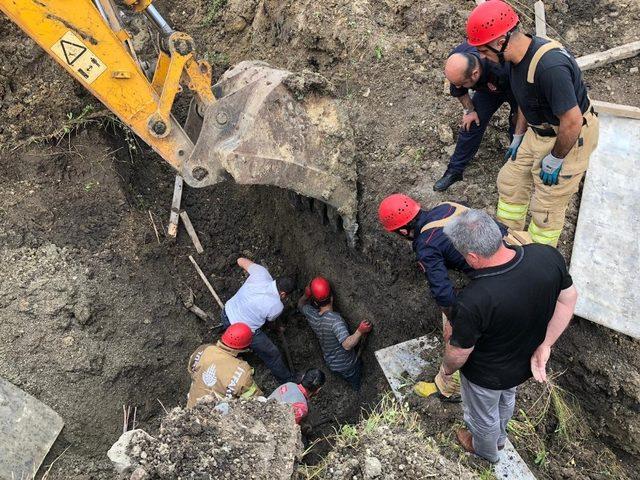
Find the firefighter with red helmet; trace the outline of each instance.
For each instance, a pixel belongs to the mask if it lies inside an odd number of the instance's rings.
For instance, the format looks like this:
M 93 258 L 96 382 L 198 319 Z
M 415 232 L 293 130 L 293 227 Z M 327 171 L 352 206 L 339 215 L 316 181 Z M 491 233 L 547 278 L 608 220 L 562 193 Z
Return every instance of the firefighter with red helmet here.
M 364 336 L 372 330 L 372 324 L 367 321 L 362 321 L 354 333 L 350 335 L 346 322 L 339 313 L 333 310 L 333 296 L 330 284 L 326 278 L 319 276 L 311 280 L 298 302 L 298 308 L 303 315 L 318 338 L 323 354 L 325 362 L 329 369 L 343 377 L 356 391 L 360 389 L 362 374 L 362 363 L 356 353 L 355 348 Z
M 380 203 L 378 211 L 379 220 L 386 231 L 395 233 L 404 239 L 411 242 L 419 267 L 426 277 L 431 294 L 446 318 L 443 322 L 443 336 L 446 344 L 451 334 L 451 326 L 448 320 L 456 298 L 456 293 L 448 272 L 449 268 L 466 274 L 472 271 L 462 255 L 457 251 L 450 240 L 443 232 L 443 227 L 452 219 L 466 210 L 466 206 L 450 201 L 442 202 L 429 210 L 423 210 L 418 202 L 407 195 L 397 193 L 388 196 Z M 435 382 L 444 400 L 459 401 L 459 385 L 457 381 L 447 384 L 436 376 Z M 503 235 L 507 233 L 505 227 L 499 224 Z
M 566 209 L 587 169 L 590 155 L 597 146 L 599 134 L 599 122 L 590 101 L 581 71 L 574 57 L 558 42 L 522 33 L 518 28 L 519 16 L 508 3 L 498 0 L 488 0 L 475 8 L 469 16 L 466 27 L 468 43 L 477 48 L 481 55 L 491 61 L 509 64 L 509 76 L 511 88 L 519 107 L 514 138 L 507 152 L 509 159 L 500 170 L 497 181 L 499 197 L 496 216 L 512 230 L 524 230 L 528 211 L 531 215 L 528 231 L 534 242 L 556 246 L 564 225 Z
M 195 405 L 198 399 L 206 395 L 213 395 L 219 400 L 234 398 L 248 398 L 263 395 L 253 379 L 253 369 L 248 363 L 238 358 L 240 353 L 248 350 L 252 340 L 253 334 L 250 327 L 244 323 L 235 323 L 227 328 L 220 339 L 215 345 L 209 344 L 202 345 L 191 355 L 188 366 L 188 372 L 192 380 L 191 387 L 188 395 L 187 408 Z
M 448 268 L 466 273 L 472 270 L 463 257 L 454 247 L 450 240 L 443 234 L 443 227 L 450 220 L 468 208 L 458 203 L 448 201 L 442 202 L 429 210 L 423 210 L 418 202 L 407 195 L 397 193 L 388 196 L 380 203 L 378 213 L 380 222 L 386 231 L 395 233 L 406 240 L 411 242 L 420 268 L 425 275 L 433 298 L 444 314 L 448 317 L 456 298 L 454 287 L 448 275 Z

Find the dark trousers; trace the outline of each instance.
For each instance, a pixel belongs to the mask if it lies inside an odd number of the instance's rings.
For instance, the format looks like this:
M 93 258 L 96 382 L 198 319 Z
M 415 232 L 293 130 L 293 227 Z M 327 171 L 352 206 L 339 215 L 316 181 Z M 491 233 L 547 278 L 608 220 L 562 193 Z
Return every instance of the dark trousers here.
M 348 382 L 355 391 L 359 391 L 361 387 L 362 373 L 362 361 L 358 360 L 356 366 L 352 371 L 346 372 L 335 372 Z
M 274 376 L 281 384 L 289 382 L 294 380 L 294 376 L 285 364 L 281 354 L 278 349 L 267 335 L 261 329 L 257 329 L 253 335 L 252 341 L 250 348 L 264 363 Z M 222 324 L 225 329 L 231 325 L 224 309 L 223 308 L 221 315 Z
M 485 131 L 492 116 L 505 102 L 509 103 L 511 109 L 509 119 L 509 129 L 510 139 L 512 138 L 515 128 L 515 123 L 517 111 L 517 104 L 511 92 L 504 94 L 497 94 L 482 91 L 473 93 L 472 100 L 480 122 L 479 126 L 474 123 L 472 123 L 468 131 L 460 128 L 455 150 L 450 159 L 447 169 L 447 173 L 458 173 L 462 174 L 467 165 L 477 153 Z

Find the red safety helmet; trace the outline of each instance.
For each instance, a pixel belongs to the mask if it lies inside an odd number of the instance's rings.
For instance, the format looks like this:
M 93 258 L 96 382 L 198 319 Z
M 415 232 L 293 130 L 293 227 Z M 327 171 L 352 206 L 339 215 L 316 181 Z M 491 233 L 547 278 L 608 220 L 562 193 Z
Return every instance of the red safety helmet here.
M 252 341 L 253 334 L 249 326 L 243 323 L 236 323 L 229 326 L 223 334 L 221 338 L 222 343 L 227 346 L 234 349 L 243 349 L 248 347 Z
M 510 5 L 503 1 L 499 0 L 489 0 L 475 7 L 469 16 L 466 24 L 467 38 L 469 45 L 474 46 L 478 46 L 485 45 L 505 34 L 513 29 L 519 22 L 519 17 Z
M 421 208 L 420 204 L 410 197 L 403 194 L 392 194 L 387 197 L 380 203 L 378 211 L 379 219 L 385 229 L 390 232 L 406 225 L 418 214 Z
M 323 302 L 327 300 L 331 295 L 331 289 L 329 281 L 325 277 L 318 276 L 313 279 L 310 283 L 310 295 L 312 299 L 318 302 Z

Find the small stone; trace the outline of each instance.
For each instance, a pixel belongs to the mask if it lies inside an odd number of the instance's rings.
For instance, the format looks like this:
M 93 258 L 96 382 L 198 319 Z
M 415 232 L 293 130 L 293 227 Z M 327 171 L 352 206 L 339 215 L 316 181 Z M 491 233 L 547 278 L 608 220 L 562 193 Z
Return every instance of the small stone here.
M 633 67 L 629 69 L 629 73 L 630 73 L 634 74 L 639 72 L 639 67 L 635 66 L 636 67 Z
M 62 340 L 63 345 L 68 347 L 74 344 L 75 341 L 73 336 L 64 336 Z
M 225 27 L 228 32 L 235 33 L 239 33 L 243 31 L 247 26 L 246 20 L 242 17 L 238 16 L 231 20 L 226 23 Z
M 363 476 L 365 480 L 375 478 L 382 474 L 382 465 L 379 459 L 375 457 L 371 456 L 367 456 L 364 461 L 363 472 Z
M 444 124 L 440 124 L 437 129 L 438 136 L 441 142 L 448 145 L 453 143 L 454 137 L 452 129 L 448 125 Z
M 133 472 L 129 480 L 145 480 L 149 477 L 145 469 L 141 467 L 137 467 Z
M 364 91 L 362 95 L 363 97 L 368 98 L 370 94 L 371 91 L 370 88 L 367 87 L 365 91 Z

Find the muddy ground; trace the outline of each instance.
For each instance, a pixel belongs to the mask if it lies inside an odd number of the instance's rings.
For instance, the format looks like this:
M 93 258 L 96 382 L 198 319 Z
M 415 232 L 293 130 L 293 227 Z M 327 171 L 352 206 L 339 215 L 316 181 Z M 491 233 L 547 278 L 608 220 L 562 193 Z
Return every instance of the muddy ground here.
M 183 309 L 178 292 L 191 286 L 201 307 L 217 314 L 217 308 L 186 258 L 195 252 L 183 230 L 174 245 L 164 235 L 173 185 L 173 173 L 150 151 L 104 120 L 85 122 L 88 104 L 97 112 L 100 106 L 3 17 L 0 21 L 0 142 L 0 214 L 4 271 L 0 288 L 0 374 L 59 411 L 67 425 L 45 464 L 70 447 L 54 466 L 49 478 L 111 478 L 106 451 L 122 430 L 122 405 L 137 406 L 140 426 L 157 426 L 162 408 L 184 403 L 188 384 L 184 365 L 194 347 L 213 338 L 211 328 Z M 294 70 L 310 69 L 324 75 L 336 86 L 338 99 L 349 115 L 356 141 L 360 235 L 354 250 L 312 211 L 298 211 L 290 204 L 287 192 L 267 187 L 242 187 L 228 183 L 201 190 L 185 189 L 183 202 L 206 250 L 196 258 L 226 301 L 244 279 L 233 263 L 240 254 L 264 263 L 275 273 L 296 274 L 300 287 L 313 275 L 324 273 L 337 287 L 337 305 L 354 328 L 365 317 L 377 325 L 364 355 L 367 376 L 363 390 L 355 396 L 335 376 L 312 405 L 311 422 L 332 418 L 339 422 L 356 420 L 362 405 L 374 404 L 387 385 L 373 357 L 373 350 L 438 329 L 439 314 L 414 263 L 410 249 L 379 229 L 376 217 L 377 202 L 387 194 L 399 190 L 419 197 L 425 205 L 451 198 L 493 212 L 496 199 L 495 180 L 507 142 L 506 115 L 496 115 L 477 159 L 469 166 L 464 179 L 445 195 L 435 195 L 431 185 L 443 173 L 454 141 L 460 106 L 444 93 L 441 66 L 449 50 L 462 38 L 464 21 L 474 2 L 458 0 L 445 3 L 403 0 L 300 2 L 277 0 L 230 0 L 216 14 L 209 0 L 156 1 L 156 5 L 176 27 L 190 32 L 218 75 L 241 59 L 259 59 Z M 564 373 L 558 382 L 579 399 L 595 441 L 582 443 L 582 454 L 598 454 L 603 444 L 617 456 L 613 462 L 632 477 L 637 468 L 640 388 L 638 342 L 578 318 L 558 343 L 551 366 Z M 636 40 L 640 9 L 636 1 L 547 1 L 547 21 L 578 56 Z M 640 64 L 638 57 L 585 73 L 594 98 L 640 106 L 639 74 L 629 71 Z M 320 351 L 305 323 L 291 316 L 287 335 L 298 370 L 320 363 Z M 569 258 L 577 209 L 572 205 L 559 249 Z M 543 477 L 573 464 L 560 455 L 552 470 L 537 470 Z M 276 386 L 266 371 L 258 369 L 258 382 L 267 390 Z M 315 429 L 311 439 L 333 432 L 329 423 Z M 577 476 L 602 478 L 584 467 Z M 156 240 L 149 211 L 159 229 L 160 243 Z M 528 0 L 521 11 L 530 16 Z M 526 406 L 528 387 L 520 400 Z M 33 143 L 54 136 L 48 143 Z

